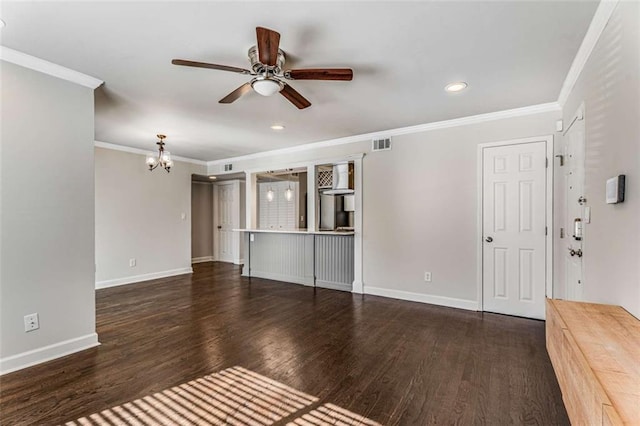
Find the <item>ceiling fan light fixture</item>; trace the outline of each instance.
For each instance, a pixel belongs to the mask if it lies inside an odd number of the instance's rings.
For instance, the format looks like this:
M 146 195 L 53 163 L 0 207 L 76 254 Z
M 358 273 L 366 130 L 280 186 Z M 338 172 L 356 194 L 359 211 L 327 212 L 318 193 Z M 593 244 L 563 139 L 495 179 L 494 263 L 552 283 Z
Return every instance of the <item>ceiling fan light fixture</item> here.
M 281 90 L 282 86 L 277 80 L 265 78 L 266 79 L 257 79 L 252 82 L 252 88 L 259 94 L 263 96 L 271 96 Z
M 456 82 L 448 84 L 445 88 L 446 92 L 458 92 L 463 90 L 467 88 L 468 84 L 465 82 Z

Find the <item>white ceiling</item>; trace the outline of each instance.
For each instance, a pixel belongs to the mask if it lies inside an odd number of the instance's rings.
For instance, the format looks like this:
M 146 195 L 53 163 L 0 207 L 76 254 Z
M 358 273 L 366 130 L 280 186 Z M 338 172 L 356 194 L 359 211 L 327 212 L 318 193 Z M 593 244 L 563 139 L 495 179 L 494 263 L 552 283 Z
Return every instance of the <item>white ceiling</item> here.
M 566 75 L 597 7 L 597 2 L 576 1 L 496 2 L 222 2 L 2 2 L 0 17 L 7 24 L 0 32 L 3 45 L 90 75 L 106 82 L 96 93 L 95 140 L 150 150 L 155 149 L 155 133 L 166 133 L 168 150 L 177 155 L 203 160 L 213 160 L 335 138 L 556 101 Z M 293 81 L 291 85 L 313 103 L 311 107 L 300 111 L 281 96 L 264 97 L 252 92 L 228 106 L 217 101 L 248 80 L 248 76 L 220 71 L 173 66 L 169 61 L 178 58 L 249 68 L 246 50 L 255 43 L 255 26 L 264 26 L 281 32 L 281 47 L 289 57 L 285 67 L 353 67 L 353 82 Z M 447 83 L 461 80 L 469 83 L 469 89 L 456 95 L 442 90 Z M 272 131 L 271 124 L 285 124 L 285 131 Z

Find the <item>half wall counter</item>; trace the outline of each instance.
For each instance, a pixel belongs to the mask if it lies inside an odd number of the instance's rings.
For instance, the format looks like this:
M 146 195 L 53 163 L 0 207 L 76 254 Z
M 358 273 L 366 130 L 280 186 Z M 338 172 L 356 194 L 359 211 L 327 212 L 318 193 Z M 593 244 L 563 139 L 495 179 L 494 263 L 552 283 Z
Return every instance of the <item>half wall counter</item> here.
M 243 276 L 256 277 L 346 291 L 352 291 L 352 286 L 354 279 L 354 232 L 325 231 L 311 232 L 304 230 L 281 230 L 235 229 L 244 234 L 245 254 L 245 264 L 243 270 Z

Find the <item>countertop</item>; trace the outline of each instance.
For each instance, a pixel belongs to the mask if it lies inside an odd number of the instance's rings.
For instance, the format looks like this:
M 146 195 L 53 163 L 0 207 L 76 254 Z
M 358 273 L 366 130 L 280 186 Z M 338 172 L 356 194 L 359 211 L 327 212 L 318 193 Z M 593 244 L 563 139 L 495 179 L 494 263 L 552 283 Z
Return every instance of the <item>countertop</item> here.
M 233 231 L 241 232 L 262 233 L 271 233 L 294 234 L 299 234 L 332 235 L 354 235 L 354 231 L 309 231 L 305 229 L 285 230 L 259 229 L 233 229 Z

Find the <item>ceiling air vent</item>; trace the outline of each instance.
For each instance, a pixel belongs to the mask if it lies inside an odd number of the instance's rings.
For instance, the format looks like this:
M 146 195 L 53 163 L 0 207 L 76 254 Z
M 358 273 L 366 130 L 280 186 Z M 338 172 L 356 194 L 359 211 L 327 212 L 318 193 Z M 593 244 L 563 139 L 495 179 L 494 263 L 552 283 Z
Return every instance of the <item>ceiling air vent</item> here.
M 385 138 L 373 139 L 372 144 L 372 151 L 376 151 L 391 150 L 391 138 L 389 137 L 390 138 Z
M 224 166 L 224 170 L 225 172 L 232 171 L 232 164 L 225 164 Z

